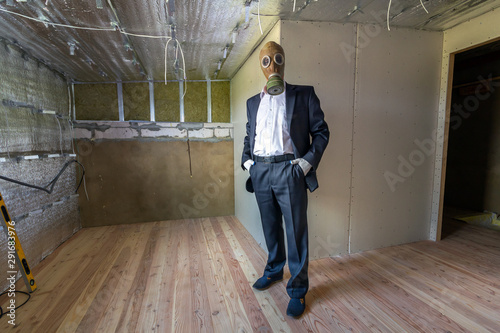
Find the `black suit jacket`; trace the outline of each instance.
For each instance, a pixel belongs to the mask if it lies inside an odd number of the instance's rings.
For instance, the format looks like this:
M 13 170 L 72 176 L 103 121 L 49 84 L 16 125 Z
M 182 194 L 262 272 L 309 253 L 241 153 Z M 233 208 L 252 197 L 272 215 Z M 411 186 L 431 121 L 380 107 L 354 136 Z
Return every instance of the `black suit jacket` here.
M 329 131 L 328 126 L 324 119 L 324 114 L 320 106 L 320 102 L 314 91 L 313 86 L 308 86 L 292 85 L 287 83 L 285 92 L 286 96 L 286 110 L 287 122 L 292 142 L 295 158 L 303 158 L 311 164 L 312 168 L 305 178 L 307 186 L 312 193 L 318 186 L 316 171 L 324 151 L 326 149 L 329 139 Z M 256 123 L 257 113 L 260 102 L 260 93 L 247 100 L 247 114 L 246 135 L 244 142 L 244 147 L 242 157 L 242 168 L 244 168 L 243 163 L 250 159 L 254 160 L 253 154 L 256 131 Z M 247 190 L 251 191 L 253 188 L 250 178 L 247 182 Z

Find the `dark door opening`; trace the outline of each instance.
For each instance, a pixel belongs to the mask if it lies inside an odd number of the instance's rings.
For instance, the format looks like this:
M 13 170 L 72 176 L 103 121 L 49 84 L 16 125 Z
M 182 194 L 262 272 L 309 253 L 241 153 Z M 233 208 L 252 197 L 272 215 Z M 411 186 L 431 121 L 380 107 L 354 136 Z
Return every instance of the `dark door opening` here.
M 453 78 L 449 124 L 445 188 L 444 192 L 443 231 L 448 220 L 453 219 L 494 229 L 500 230 L 500 220 L 497 216 L 500 212 L 500 40 L 455 54 L 454 59 Z M 445 231 L 442 236 L 447 236 Z

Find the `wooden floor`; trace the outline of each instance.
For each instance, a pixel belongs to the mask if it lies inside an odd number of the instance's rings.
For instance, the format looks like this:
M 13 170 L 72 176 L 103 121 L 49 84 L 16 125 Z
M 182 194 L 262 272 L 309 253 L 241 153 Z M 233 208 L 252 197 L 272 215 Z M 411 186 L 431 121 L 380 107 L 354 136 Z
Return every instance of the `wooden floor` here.
M 214 218 L 91 228 L 81 230 L 33 269 L 38 287 L 30 301 L 16 312 L 16 327 L 11 327 L 5 317 L 0 319 L 0 332 L 41 332 L 328 332 L 500 332 L 500 233 L 453 222 L 444 230 L 445 240 L 436 243 L 427 241 L 340 257 L 317 260 L 310 263 L 310 291 L 306 296 L 307 313 L 298 320 L 285 316 L 288 299 L 285 289 L 286 279 L 265 291 L 255 291 L 250 287 L 263 270 L 266 255 L 236 219 L 232 217 Z M 21 279 L 17 284 L 19 289 L 26 290 Z M 3 297 L 0 303 L 5 310 L 7 300 Z

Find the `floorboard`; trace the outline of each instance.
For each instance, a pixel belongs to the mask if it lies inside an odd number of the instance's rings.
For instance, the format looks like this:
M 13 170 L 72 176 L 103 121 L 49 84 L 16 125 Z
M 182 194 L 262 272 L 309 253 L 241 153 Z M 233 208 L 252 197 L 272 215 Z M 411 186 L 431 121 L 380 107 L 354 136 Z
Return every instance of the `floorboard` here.
M 272 332 L 500 332 L 500 232 L 445 219 L 442 242 L 424 241 L 355 254 L 312 261 L 309 268 L 310 290 L 306 297 L 307 311 L 299 320 L 286 316 L 287 303 L 286 284 L 290 274 L 286 270 L 284 279 L 265 291 L 255 291 L 251 285 L 259 277 L 266 262 L 266 254 L 234 216 L 90 228 L 82 229 L 33 269 L 38 287 L 27 304 L 16 310 L 15 326 L 9 325 L 7 317 L 0 319 L 0 332 Z M 0 303 L 5 310 L 9 299 L 6 294 L 0 298 Z M 21 279 L 17 284 L 18 290 L 27 290 Z M 16 295 L 18 303 L 24 299 L 24 295 Z

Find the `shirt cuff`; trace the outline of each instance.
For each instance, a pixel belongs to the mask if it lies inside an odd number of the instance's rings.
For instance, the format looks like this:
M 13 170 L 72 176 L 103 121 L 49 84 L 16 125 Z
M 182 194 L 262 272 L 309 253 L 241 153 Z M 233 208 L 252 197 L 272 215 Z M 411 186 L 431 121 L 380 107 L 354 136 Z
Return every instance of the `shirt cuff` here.
M 306 174 L 311 170 L 312 166 L 308 161 L 302 158 L 300 158 L 298 163 L 301 168 L 303 171 L 304 175 L 308 175 Z
M 250 170 L 250 168 L 253 164 L 254 165 L 255 162 L 251 159 L 250 159 L 246 161 L 245 161 L 243 165 L 244 166 L 246 170 Z

